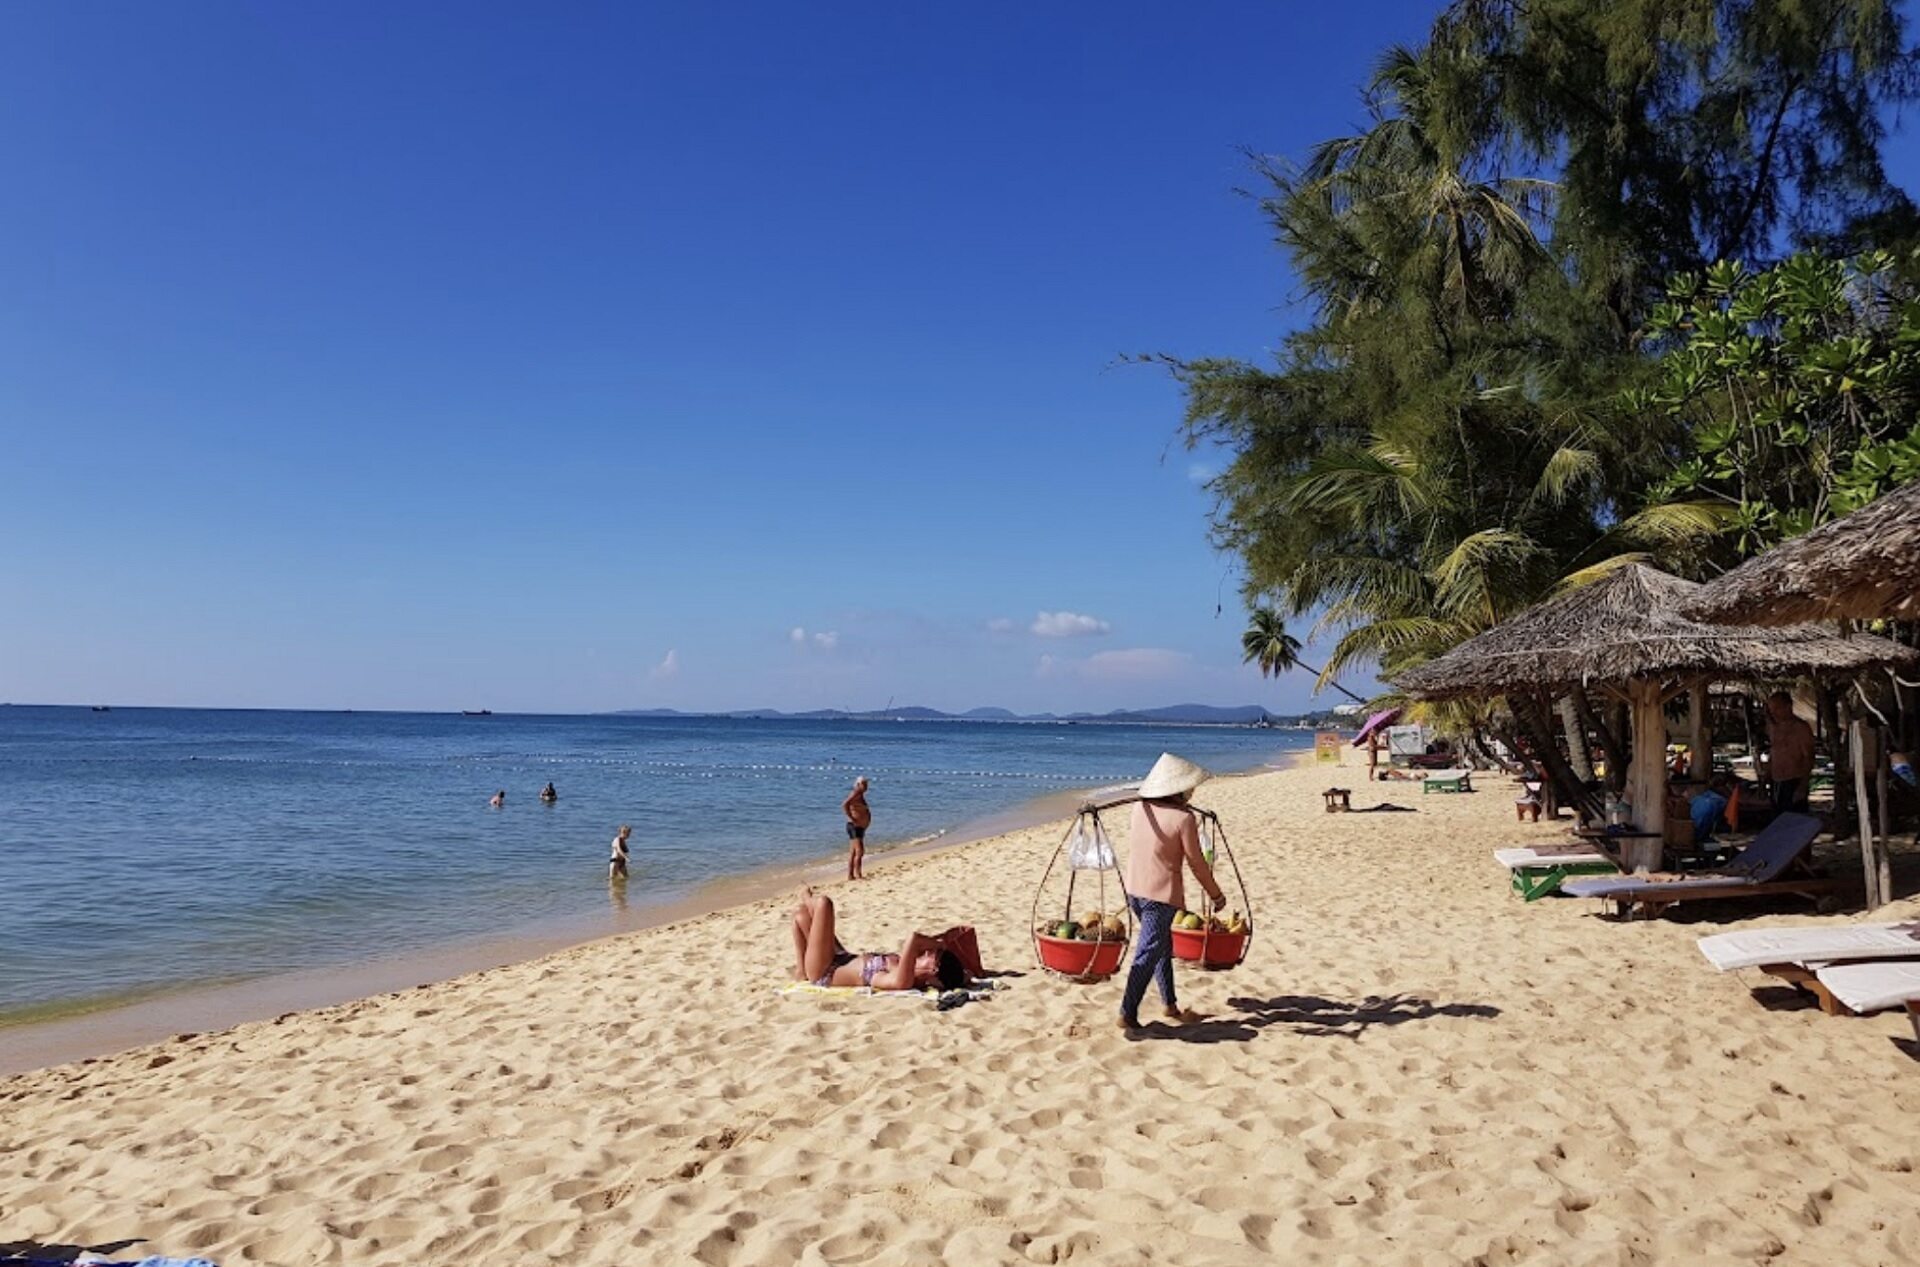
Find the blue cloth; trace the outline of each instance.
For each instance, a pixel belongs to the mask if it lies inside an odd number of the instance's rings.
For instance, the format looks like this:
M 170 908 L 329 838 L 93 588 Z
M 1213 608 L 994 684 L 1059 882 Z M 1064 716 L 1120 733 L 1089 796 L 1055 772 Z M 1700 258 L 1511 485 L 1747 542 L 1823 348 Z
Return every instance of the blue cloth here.
M 1914 786 L 1917 784 L 1915 768 L 1909 763 L 1905 762 L 1892 763 L 1891 770 L 1894 775 L 1910 786 Z
M 1696 794 L 1690 801 L 1690 815 L 1695 831 L 1695 843 L 1711 842 L 1716 832 L 1723 824 L 1723 817 L 1729 798 L 1710 788 Z
M 1140 925 L 1135 958 L 1128 976 L 1120 1008 L 1120 1016 L 1129 1023 L 1137 1023 L 1139 1006 L 1144 997 L 1150 980 L 1157 983 L 1162 998 L 1169 1009 L 1176 1008 L 1171 945 L 1171 931 L 1175 908 L 1168 903 L 1135 897 L 1129 899 L 1130 906 Z

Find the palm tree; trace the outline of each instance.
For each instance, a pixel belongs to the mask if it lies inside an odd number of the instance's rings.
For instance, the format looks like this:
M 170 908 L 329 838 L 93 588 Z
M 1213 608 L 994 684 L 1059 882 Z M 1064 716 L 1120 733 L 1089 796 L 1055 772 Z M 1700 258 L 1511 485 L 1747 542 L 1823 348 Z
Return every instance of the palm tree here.
M 1293 668 L 1301 668 L 1320 677 L 1322 673 L 1298 658 L 1303 645 L 1288 632 L 1283 619 L 1270 608 L 1260 607 L 1251 612 L 1249 627 L 1242 633 L 1243 662 L 1257 662 L 1264 677 L 1274 677 Z M 1365 700 L 1349 691 L 1336 681 L 1329 679 L 1325 682 L 1357 703 L 1365 704 Z

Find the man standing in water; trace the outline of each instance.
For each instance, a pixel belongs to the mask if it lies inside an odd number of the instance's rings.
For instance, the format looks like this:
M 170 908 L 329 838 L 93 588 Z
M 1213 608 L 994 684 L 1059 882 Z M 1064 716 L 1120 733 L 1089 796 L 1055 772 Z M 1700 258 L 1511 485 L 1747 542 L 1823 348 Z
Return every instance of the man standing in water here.
M 851 792 L 843 802 L 842 808 L 847 820 L 846 830 L 850 848 L 848 867 L 848 880 L 863 880 L 864 836 L 871 823 L 871 811 L 865 799 L 869 781 L 863 776 L 856 778 Z

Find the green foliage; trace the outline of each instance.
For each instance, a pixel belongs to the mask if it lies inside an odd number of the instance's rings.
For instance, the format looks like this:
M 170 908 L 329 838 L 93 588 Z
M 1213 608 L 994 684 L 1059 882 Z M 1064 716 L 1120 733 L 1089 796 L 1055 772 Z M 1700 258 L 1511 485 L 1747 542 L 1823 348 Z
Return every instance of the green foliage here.
M 1898 479 L 1915 461 L 1908 437 L 1883 424 L 1903 380 L 1889 365 L 1904 326 L 1866 323 L 1859 277 L 1795 262 L 1757 276 L 1710 260 L 1763 254 L 1782 237 L 1845 243 L 1871 231 L 1889 242 L 1914 226 L 1913 203 L 1887 182 L 1879 160 L 1884 108 L 1914 96 L 1914 63 L 1897 10 L 1881 0 L 1459 0 L 1444 11 L 1425 46 L 1387 50 L 1367 87 L 1368 127 L 1318 146 L 1298 165 L 1256 158 L 1261 205 L 1302 289 L 1307 317 L 1269 368 L 1229 360 L 1160 358 L 1186 389 L 1188 443 L 1224 447 L 1232 461 L 1213 483 L 1215 541 L 1244 560 L 1246 601 L 1277 619 L 1315 614 L 1338 639 L 1322 677 L 1361 662 L 1392 672 L 1436 653 L 1554 591 L 1632 558 L 1699 570 L 1728 542 L 1763 541 Z M 1777 400 L 1778 416 L 1725 406 L 1730 383 L 1783 373 L 1782 338 L 1807 345 L 1790 359 L 1795 393 L 1819 393 L 1865 411 L 1853 422 Z M 1727 495 L 1732 484 L 1757 474 L 1778 500 Z M 1810 474 L 1789 471 L 1790 457 L 1818 450 L 1825 465 Z M 1798 318 L 1779 306 L 1789 287 L 1808 297 Z M 1897 260 L 1874 293 L 1896 293 Z M 1836 329 L 1834 303 L 1855 315 Z
M 1257 663 L 1264 677 L 1272 677 L 1295 668 L 1302 668 L 1317 675 L 1319 685 L 1329 685 L 1356 702 L 1366 702 L 1325 674 L 1304 663 L 1298 656 L 1303 645 L 1287 630 L 1283 619 L 1269 608 L 1257 608 L 1251 613 L 1249 626 L 1242 634 L 1243 663 Z
M 1672 472 L 1650 490 L 1651 515 L 1685 503 L 1717 511 L 1697 525 L 1701 537 L 1720 537 L 1741 558 L 1865 504 L 1886 490 L 1920 477 L 1920 437 L 1914 426 L 1920 407 L 1920 288 L 1903 279 L 1893 253 L 1875 250 L 1843 262 L 1806 251 L 1760 273 L 1726 261 L 1676 278 L 1648 321 L 1649 347 L 1659 354 L 1660 377 L 1650 386 L 1624 397 L 1628 410 L 1660 413 L 1674 421 L 1685 441 Z

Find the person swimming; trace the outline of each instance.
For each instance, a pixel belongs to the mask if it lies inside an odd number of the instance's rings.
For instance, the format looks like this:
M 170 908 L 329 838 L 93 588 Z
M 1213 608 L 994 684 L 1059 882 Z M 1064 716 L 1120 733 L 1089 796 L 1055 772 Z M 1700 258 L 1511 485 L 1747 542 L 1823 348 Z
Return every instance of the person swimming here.
M 489 799 L 489 806 L 496 809 L 503 808 L 505 801 L 505 793 L 504 789 L 500 789 Z
M 553 783 L 549 781 L 539 794 L 539 799 L 544 803 L 550 804 L 556 802 L 558 798 L 557 791 Z

